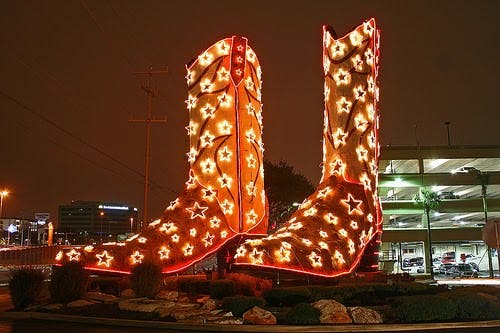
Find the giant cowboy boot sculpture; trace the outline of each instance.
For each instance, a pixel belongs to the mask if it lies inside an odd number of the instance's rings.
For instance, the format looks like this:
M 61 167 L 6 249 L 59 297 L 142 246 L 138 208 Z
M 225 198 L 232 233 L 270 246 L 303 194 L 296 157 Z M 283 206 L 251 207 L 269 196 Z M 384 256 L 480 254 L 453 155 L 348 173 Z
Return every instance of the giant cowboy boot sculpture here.
M 377 85 L 379 50 L 379 31 L 376 27 L 375 22 L 372 18 L 355 29 L 343 38 L 337 39 L 332 29 L 324 26 L 323 39 L 323 60 L 325 76 L 325 100 L 323 154 L 323 170 L 321 182 L 315 192 L 307 198 L 284 226 L 268 237 L 259 239 L 249 239 L 238 248 L 235 255 L 235 264 L 246 265 L 254 265 L 329 277 L 350 273 L 356 269 L 369 242 L 380 233 L 381 217 L 380 205 L 377 196 L 377 171 L 379 151 L 378 140 L 378 115 L 377 111 L 378 95 Z
M 266 199 L 263 182 L 263 161 L 261 91 L 261 69 L 255 53 L 248 45 L 246 38 L 232 37 L 217 42 L 205 51 L 187 67 L 188 98 L 186 102 L 190 117 L 187 129 L 190 140 L 188 159 L 190 164 L 189 179 L 183 192 L 166 209 L 162 217 L 149 224 L 145 230 L 122 243 L 107 244 L 72 249 L 58 254 L 56 259 L 61 263 L 69 261 L 80 261 L 87 269 L 113 271 L 127 273 L 136 265 L 146 260 L 156 262 L 162 266 L 164 274 L 183 270 L 218 250 L 228 241 L 238 235 L 265 235 L 267 231 Z

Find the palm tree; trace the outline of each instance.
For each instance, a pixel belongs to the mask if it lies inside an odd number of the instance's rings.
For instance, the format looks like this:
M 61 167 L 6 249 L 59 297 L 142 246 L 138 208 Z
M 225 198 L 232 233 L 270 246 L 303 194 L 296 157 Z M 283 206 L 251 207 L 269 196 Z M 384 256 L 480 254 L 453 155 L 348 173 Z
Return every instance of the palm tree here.
M 438 194 L 429 190 L 425 189 L 420 189 L 419 193 L 416 194 L 414 198 L 415 203 L 423 206 L 427 219 L 427 236 L 429 251 L 429 256 L 430 260 L 427 263 L 427 271 L 430 272 L 431 278 L 433 280 L 433 269 L 432 250 L 431 227 L 430 212 L 437 210 L 441 202 Z

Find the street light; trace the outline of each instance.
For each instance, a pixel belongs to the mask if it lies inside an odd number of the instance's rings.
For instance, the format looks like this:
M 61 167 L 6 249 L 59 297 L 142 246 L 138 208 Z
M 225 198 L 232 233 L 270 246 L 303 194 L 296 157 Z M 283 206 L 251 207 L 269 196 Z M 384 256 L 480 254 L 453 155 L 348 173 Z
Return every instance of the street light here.
M 488 221 L 487 204 L 486 198 L 487 194 L 487 188 L 489 175 L 485 172 L 483 172 L 474 167 L 463 167 L 459 169 L 458 168 L 457 172 L 464 173 L 468 173 L 475 174 L 477 179 L 480 181 L 481 189 L 481 194 L 484 216 L 485 226 Z M 491 254 L 491 249 L 488 245 L 488 259 L 490 278 L 494 278 L 492 261 Z M 499 250 L 498 227 L 495 222 L 496 244 L 497 256 L 499 263 L 500 268 L 500 257 L 498 252 Z
M 0 220 L 2 216 L 3 205 L 3 201 L 4 197 L 5 197 L 10 193 L 6 190 L 2 190 L 0 193 Z

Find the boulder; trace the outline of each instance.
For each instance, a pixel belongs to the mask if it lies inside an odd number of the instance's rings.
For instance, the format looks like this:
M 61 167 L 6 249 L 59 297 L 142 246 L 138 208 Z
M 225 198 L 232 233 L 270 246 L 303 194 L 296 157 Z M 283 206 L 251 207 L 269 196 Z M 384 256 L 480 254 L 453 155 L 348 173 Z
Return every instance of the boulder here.
M 199 309 L 185 309 L 181 310 L 177 309 L 174 309 L 171 314 L 171 316 L 177 320 L 177 321 L 186 319 L 192 317 L 196 316 L 200 316 L 209 314 L 209 310 Z
M 204 309 L 206 309 L 210 311 L 217 309 L 217 305 L 215 300 L 210 298 L 206 300 L 205 301 L 201 308 Z
M 243 314 L 243 321 L 246 323 L 254 324 L 259 325 L 275 325 L 277 322 L 276 318 L 272 313 L 257 306 L 254 306 L 254 307 L 247 311 Z
M 103 293 L 99 292 L 87 292 L 85 299 L 87 299 L 95 301 L 99 301 L 105 303 L 114 303 L 119 301 L 119 298 L 113 295 Z
M 179 296 L 179 294 L 177 291 L 167 290 L 162 290 L 157 294 L 156 298 L 159 299 L 171 301 L 177 301 Z
M 156 307 L 155 313 L 157 313 L 158 314 L 160 318 L 170 317 L 175 308 L 175 303 L 173 302 L 169 302 L 167 303 L 163 303 L 165 304 L 161 306 L 157 308 Z
M 154 312 L 158 308 L 164 305 L 169 301 L 152 300 L 145 298 L 140 298 L 138 299 L 129 299 L 122 301 L 118 302 L 118 305 L 121 310 L 141 312 Z
M 383 323 L 383 320 L 381 316 L 377 311 L 363 307 L 353 307 L 349 309 L 349 310 L 354 323 L 359 324 L 374 324 Z
M 124 290 L 120 293 L 121 298 L 122 297 L 127 297 L 132 298 L 136 297 L 135 292 L 131 289 L 126 289 Z
M 185 296 L 181 296 L 183 297 L 179 297 L 178 300 L 179 303 L 190 303 L 190 301 L 189 297 Z
M 42 309 L 50 311 L 55 310 L 59 310 L 63 308 L 65 306 L 62 304 L 58 303 L 54 303 L 52 304 L 48 304 L 41 307 L 41 309 Z
M 342 304 L 334 300 L 326 299 L 315 302 L 311 304 L 320 311 L 320 323 L 325 324 L 345 324 L 352 323 L 352 320 L 348 313 L 347 308 Z
M 97 303 L 97 302 L 89 300 L 79 299 L 81 300 L 76 300 L 68 303 L 67 306 L 68 308 L 72 308 L 81 307 L 92 305 Z

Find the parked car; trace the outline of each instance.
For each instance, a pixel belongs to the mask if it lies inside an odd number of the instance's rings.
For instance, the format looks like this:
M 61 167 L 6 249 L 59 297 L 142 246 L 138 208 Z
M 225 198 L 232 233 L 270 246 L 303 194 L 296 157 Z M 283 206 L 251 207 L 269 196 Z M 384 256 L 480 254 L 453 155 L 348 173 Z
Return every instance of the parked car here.
M 453 265 L 448 271 L 447 275 L 450 275 L 454 277 L 478 277 L 478 272 L 471 264 L 461 263 L 459 264 Z
M 439 192 L 438 195 L 440 199 L 459 199 L 459 195 L 454 194 L 454 192 L 452 191 L 442 191 L 444 192 Z
M 449 270 L 455 265 L 451 263 L 443 263 L 438 267 L 437 272 L 439 274 L 443 274 L 447 275 Z
M 424 262 L 424 258 L 422 257 L 415 257 L 411 258 L 405 258 L 403 261 L 403 267 L 404 267 L 423 266 Z

